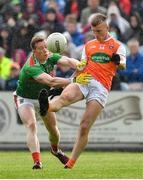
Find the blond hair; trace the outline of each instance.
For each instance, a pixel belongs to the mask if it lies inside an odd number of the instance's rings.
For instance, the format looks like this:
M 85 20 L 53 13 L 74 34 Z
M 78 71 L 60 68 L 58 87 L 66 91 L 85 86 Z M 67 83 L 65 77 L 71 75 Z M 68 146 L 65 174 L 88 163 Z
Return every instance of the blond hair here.
M 103 14 L 99 13 L 95 13 L 92 17 L 91 20 L 91 24 L 92 26 L 96 26 L 104 22 L 106 22 L 107 18 L 107 16 Z

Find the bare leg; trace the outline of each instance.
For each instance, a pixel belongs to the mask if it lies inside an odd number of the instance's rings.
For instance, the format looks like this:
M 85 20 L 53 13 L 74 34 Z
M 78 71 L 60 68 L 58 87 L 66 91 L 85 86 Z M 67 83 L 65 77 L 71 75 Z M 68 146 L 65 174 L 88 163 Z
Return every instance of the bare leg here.
M 60 134 L 56 121 L 56 117 L 54 112 L 49 112 L 46 116 L 42 117 L 42 118 L 49 133 L 49 138 L 51 145 L 51 153 L 59 159 L 61 163 L 65 164 L 67 163 L 69 159 L 62 151 L 59 147 L 60 135 Z
M 27 145 L 29 149 L 32 153 L 35 152 L 40 152 L 39 140 L 38 139 L 37 134 L 37 130 L 36 121 L 35 112 L 33 107 L 29 105 L 24 105 L 22 106 L 18 109 L 18 112 L 21 119 L 27 130 Z
M 28 105 L 21 105 L 23 106 L 19 107 L 18 112 L 21 119 L 27 130 L 27 145 L 32 154 L 32 156 L 34 163 L 33 169 L 42 169 L 42 166 L 40 154 L 40 148 L 39 141 L 37 135 L 37 130 L 36 119 L 34 107 L 30 106 L 32 105 L 26 104 Z
M 83 95 L 79 88 L 77 84 L 71 83 L 73 84 L 68 85 L 63 91 L 61 95 L 55 98 L 49 102 L 49 112 L 53 111 L 55 112 L 61 109 L 61 108 L 69 105 L 83 99 Z M 69 93 L 70 92 L 72 93 Z
M 42 117 L 42 118 L 47 129 L 49 133 L 49 139 L 51 144 L 57 144 L 57 145 L 59 144 L 60 136 L 59 130 L 57 126 L 55 113 L 53 112 L 49 112 L 46 116 Z
M 101 111 L 103 107 L 96 101 L 94 100 L 92 101 L 90 101 L 87 105 L 86 110 L 81 121 L 79 130 L 78 135 L 78 136 L 74 145 L 74 147 L 72 151 L 71 158 L 71 162 L 69 161 L 68 160 L 67 167 L 68 165 L 71 169 L 73 164 L 70 163 L 76 161 L 87 144 L 88 140 L 88 137 L 89 131 L 91 127 L 95 121 L 97 117 Z

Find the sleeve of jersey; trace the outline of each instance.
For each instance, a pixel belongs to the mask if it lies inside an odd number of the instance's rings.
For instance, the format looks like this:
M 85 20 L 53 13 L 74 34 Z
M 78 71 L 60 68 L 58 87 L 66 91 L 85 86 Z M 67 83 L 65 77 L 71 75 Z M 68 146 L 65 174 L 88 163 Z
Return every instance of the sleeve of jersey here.
M 28 73 L 30 77 L 34 78 L 38 76 L 43 73 L 45 72 L 40 68 L 42 67 L 38 66 L 35 65 L 35 66 L 28 67 L 26 71 L 27 75 Z
M 54 53 L 52 57 L 52 61 L 54 64 L 58 64 L 57 63 L 62 56 L 60 54 L 56 53 Z
M 87 61 L 87 57 L 85 49 L 85 45 L 82 51 L 81 59 L 83 59 Z
M 126 49 L 124 45 L 122 43 L 117 50 L 116 53 L 117 54 L 121 55 L 125 57 L 124 60 L 126 63 Z

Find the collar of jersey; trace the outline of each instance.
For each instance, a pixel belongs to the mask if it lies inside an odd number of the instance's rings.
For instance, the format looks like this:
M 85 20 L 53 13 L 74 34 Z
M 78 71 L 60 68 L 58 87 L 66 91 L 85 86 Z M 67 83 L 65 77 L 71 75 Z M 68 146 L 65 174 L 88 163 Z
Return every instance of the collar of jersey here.
M 34 63 L 36 64 L 40 64 L 39 65 L 41 64 L 43 65 L 47 62 L 43 63 L 40 63 L 34 54 L 33 55 Z
M 34 54 L 33 55 L 34 63 L 36 64 L 40 64 L 38 60 Z

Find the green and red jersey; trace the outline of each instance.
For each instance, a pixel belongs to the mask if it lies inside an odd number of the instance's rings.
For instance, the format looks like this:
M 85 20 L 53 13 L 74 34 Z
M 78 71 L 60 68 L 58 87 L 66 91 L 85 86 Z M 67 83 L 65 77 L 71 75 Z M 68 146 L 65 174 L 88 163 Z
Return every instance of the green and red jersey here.
M 37 99 L 38 97 L 38 95 L 41 89 L 46 88 L 48 91 L 50 88 L 50 87 L 46 85 L 42 84 L 38 82 L 33 78 L 35 78 L 41 74 L 44 73 L 51 74 L 54 68 L 54 65 L 56 65 L 58 61 L 61 57 L 61 55 L 57 54 L 53 54 L 47 59 L 45 64 L 40 64 L 39 62 L 33 54 L 28 58 L 28 59 L 25 64 L 21 70 L 18 83 L 18 86 L 16 90 L 17 95 L 26 98 L 33 99 Z

